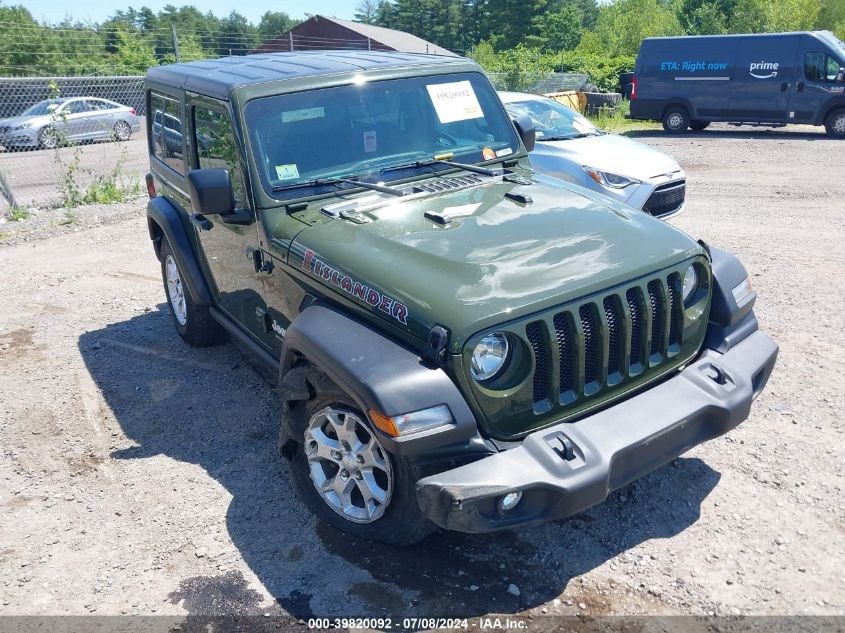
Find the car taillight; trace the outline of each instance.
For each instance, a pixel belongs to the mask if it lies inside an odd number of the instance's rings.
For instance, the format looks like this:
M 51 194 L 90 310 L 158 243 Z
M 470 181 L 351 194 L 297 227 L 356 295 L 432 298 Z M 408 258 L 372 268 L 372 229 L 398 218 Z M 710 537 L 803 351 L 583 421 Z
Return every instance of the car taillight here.
M 635 75 L 633 78 L 632 76 L 632 87 L 630 99 L 633 100 L 636 98 L 637 92 L 637 80 Z
M 133 107 L 134 108 L 130 108 L 130 110 L 131 114 L 137 116 L 137 112 L 135 108 Z
M 155 198 L 157 195 L 155 184 L 153 177 L 151 173 L 146 173 L 145 179 L 148 195 L 150 199 Z

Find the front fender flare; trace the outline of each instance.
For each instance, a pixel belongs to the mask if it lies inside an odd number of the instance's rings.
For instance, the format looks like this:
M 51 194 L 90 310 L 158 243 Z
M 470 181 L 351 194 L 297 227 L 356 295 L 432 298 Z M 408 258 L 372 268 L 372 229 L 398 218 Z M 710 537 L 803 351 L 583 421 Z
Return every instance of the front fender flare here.
M 184 282 L 191 299 L 195 305 L 207 306 L 212 304 L 211 294 L 204 278 L 191 243 L 178 211 L 170 201 L 160 196 L 150 199 L 147 206 L 147 220 L 150 237 L 153 242 L 157 258 L 161 261 L 161 243 L 163 236 L 167 239 L 172 249 L 180 270 L 185 277 Z
M 284 387 L 286 373 L 292 369 L 301 355 L 326 375 L 365 411 L 372 409 L 391 417 L 444 404 L 449 407 L 454 421 L 453 425 L 395 438 L 379 432 L 380 440 L 388 451 L 398 454 L 420 453 L 438 447 L 462 443 L 477 435 L 476 419 L 460 391 L 443 369 L 425 366 L 418 354 L 398 344 L 372 328 L 326 305 L 314 304 L 304 310 L 287 329 L 281 356 L 281 379 Z

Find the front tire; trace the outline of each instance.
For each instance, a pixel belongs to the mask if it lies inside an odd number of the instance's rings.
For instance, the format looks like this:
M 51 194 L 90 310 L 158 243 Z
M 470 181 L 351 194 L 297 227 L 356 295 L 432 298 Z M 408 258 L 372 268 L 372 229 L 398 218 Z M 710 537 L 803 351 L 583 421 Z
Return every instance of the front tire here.
M 304 374 L 314 396 L 310 400 L 297 402 L 289 414 L 288 424 L 283 424 L 280 439 L 282 454 L 289 458 L 290 478 L 299 497 L 318 518 L 340 530 L 360 538 L 393 545 L 406 546 L 418 542 L 434 530 L 435 526 L 423 516 L 417 504 L 413 469 L 402 457 L 389 454 L 383 447 L 365 415 L 354 402 L 322 373 L 309 366 Z
M 845 138 L 845 109 L 831 113 L 827 118 L 825 122 L 825 127 L 829 137 L 841 139 Z
M 58 132 L 53 127 L 46 127 L 40 131 L 38 138 L 39 144 L 43 149 L 47 149 L 49 150 L 57 148 L 59 144 L 59 139 Z
M 662 120 L 663 127 L 665 131 L 671 134 L 676 134 L 686 132 L 690 123 L 689 115 L 685 107 L 679 106 L 672 106 L 665 111 Z
M 161 252 L 161 264 L 162 274 L 168 306 L 176 329 L 182 339 L 191 346 L 200 347 L 212 345 L 221 341 L 223 337 L 222 329 L 211 317 L 208 306 L 197 305 L 193 302 L 187 289 L 183 283 L 184 276 L 179 266 L 172 249 L 166 237 L 162 237 Z

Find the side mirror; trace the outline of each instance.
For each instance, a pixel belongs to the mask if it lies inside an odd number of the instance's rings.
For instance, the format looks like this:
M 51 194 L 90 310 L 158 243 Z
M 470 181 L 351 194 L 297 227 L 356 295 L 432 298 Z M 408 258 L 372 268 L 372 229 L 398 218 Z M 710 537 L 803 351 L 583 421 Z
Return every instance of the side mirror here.
M 533 121 L 528 117 L 525 116 L 512 120 L 520 137 L 528 152 L 530 152 L 534 150 L 536 142 L 536 131 Z
M 845 83 L 845 68 L 840 67 L 840 68 L 836 76 L 835 81 L 837 83 Z
M 230 213 L 235 211 L 234 195 L 228 170 L 220 168 L 207 168 L 191 170 L 187 175 L 189 194 L 194 212 L 203 215 L 210 215 Z
M 192 170 L 187 174 L 188 190 L 193 210 L 195 215 L 218 215 L 225 224 L 242 225 L 252 224 L 254 215 L 247 209 L 236 209 L 232 184 L 228 170 L 221 168 L 205 168 Z M 205 221 L 206 230 L 210 229 L 210 222 Z

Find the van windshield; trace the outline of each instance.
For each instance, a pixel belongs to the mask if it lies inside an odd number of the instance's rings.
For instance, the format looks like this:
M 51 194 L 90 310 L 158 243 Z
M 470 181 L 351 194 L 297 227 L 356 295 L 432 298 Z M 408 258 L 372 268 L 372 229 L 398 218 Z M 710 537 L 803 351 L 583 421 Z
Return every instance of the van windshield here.
M 400 170 L 391 172 L 387 168 L 448 156 L 460 162 L 474 163 L 501 158 L 518 152 L 520 148 L 514 129 L 495 92 L 482 74 L 469 72 L 364 83 L 260 98 L 250 101 L 244 110 L 255 160 L 265 190 L 277 197 L 289 196 L 292 188 L 304 187 L 315 180 L 345 177 L 375 178 L 380 181 L 408 176 Z
M 822 39 L 837 52 L 844 64 L 845 62 L 845 44 L 840 40 L 830 31 L 823 31 L 819 33 L 820 38 Z

